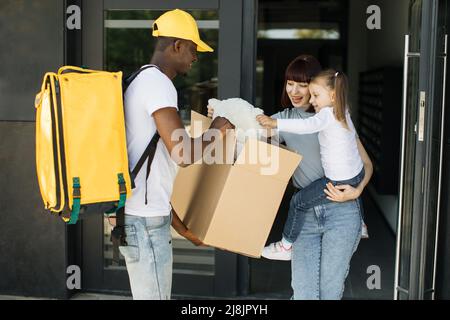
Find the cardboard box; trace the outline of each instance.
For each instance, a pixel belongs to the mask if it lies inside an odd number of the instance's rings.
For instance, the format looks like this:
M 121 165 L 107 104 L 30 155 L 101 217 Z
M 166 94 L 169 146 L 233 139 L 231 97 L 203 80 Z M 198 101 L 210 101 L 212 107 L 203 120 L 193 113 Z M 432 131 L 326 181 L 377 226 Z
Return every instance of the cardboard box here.
M 251 257 L 260 257 L 290 178 L 301 160 L 301 155 L 251 138 L 244 146 L 235 163 L 231 164 L 213 164 L 197 163 L 185 168 L 180 168 L 175 181 L 172 198 L 172 205 L 180 218 L 205 244 Z M 200 121 L 201 125 L 191 125 L 191 136 L 198 136 L 209 127 L 212 120 L 192 111 L 191 122 Z M 257 152 L 267 153 L 268 157 L 256 157 Z M 226 150 L 234 154 L 235 150 Z

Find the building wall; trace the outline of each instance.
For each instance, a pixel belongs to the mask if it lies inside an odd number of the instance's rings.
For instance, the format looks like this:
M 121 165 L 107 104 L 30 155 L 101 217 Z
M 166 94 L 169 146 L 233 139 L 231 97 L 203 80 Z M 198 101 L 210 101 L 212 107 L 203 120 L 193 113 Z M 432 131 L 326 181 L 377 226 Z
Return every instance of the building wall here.
M 44 210 L 37 182 L 35 163 L 35 117 L 34 98 L 40 88 L 42 77 L 46 71 L 53 71 L 64 62 L 64 32 L 63 21 L 64 17 L 63 0 L 22 0 L 1 0 L 0 5 L 0 37 L 1 41 L 0 54 L 1 67 L 0 78 L 0 226 L 0 294 L 66 298 L 67 232 L 64 223 Z

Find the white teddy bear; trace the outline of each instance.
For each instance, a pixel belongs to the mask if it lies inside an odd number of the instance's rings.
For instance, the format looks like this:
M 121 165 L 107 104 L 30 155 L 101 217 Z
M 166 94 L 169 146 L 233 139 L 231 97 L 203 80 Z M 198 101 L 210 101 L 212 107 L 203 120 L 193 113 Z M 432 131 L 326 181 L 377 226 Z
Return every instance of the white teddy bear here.
M 256 108 L 245 100 L 238 98 L 231 98 L 226 100 L 210 99 L 208 101 L 209 106 L 213 108 L 213 119 L 219 116 L 227 118 L 235 127 L 237 143 L 237 155 L 239 154 L 248 137 L 260 138 L 263 132 L 263 128 L 256 120 L 256 116 L 263 113 L 263 109 Z

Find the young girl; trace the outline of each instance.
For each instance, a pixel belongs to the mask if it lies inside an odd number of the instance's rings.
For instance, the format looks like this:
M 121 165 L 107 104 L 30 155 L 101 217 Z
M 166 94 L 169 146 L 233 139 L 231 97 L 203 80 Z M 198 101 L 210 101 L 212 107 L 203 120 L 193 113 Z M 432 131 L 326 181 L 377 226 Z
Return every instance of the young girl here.
M 310 102 L 316 112 L 315 116 L 305 119 L 273 119 L 262 114 L 256 118 L 262 126 L 285 132 L 289 132 L 297 134 L 309 134 L 318 132 L 322 165 L 325 172 L 325 177 L 315 181 L 295 194 L 297 206 L 294 211 L 290 211 L 284 227 L 282 240 L 265 247 L 261 256 L 271 259 L 280 260 L 290 260 L 292 243 L 297 239 L 301 227 L 298 223 L 300 216 L 310 208 L 329 202 L 325 193 L 326 185 L 330 182 L 334 185 L 346 184 L 355 187 L 363 180 L 364 176 L 363 162 L 358 152 L 356 132 L 350 117 L 347 106 L 348 85 L 346 76 L 342 73 L 331 69 L 320 72 L 310 83 L 309 88 L 311 95 Z

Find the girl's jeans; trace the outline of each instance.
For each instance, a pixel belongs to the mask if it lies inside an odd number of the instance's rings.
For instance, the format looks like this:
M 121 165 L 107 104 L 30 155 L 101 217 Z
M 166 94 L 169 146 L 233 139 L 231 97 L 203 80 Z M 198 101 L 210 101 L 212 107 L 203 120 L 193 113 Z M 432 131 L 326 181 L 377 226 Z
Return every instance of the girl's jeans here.
M 163 300 L 170 299 L 171 295 L 172 277 L 172 248 L 170 228 L 171 222 L 171 216 L 145 217 L 141 217 L 129 215 L 125 215 L 125 227 L 127 246 L 123 246 L 119 247 L 120 251 L 125 258 L 133 299 L 140 300 Z
M 308 210 L 298 218 L 300 234 L 293 246 L 292 257 L 292 287 L 294 291 L 293 299 L 306 300 L 324 299 L 329 300 L 341 300 L 344 290 L 344 283 L 349 271 L 351 258 L 359 243 L 361 230 L 361 219 L 359 201 L 350 201 L 342 203 L 331 202 Z
M 364 168 L 358 175 L 348 180 L 338 181 L 333 181 L 325 177 L 314 182 L 299 191 L 292 197 L 287 219 L 284 226 L 283 233 L 283 238 L 291 243 L 294 243 L 300 232 L 299 217 L 305 215 L 306 211 L 309 209 L 322 204 L 330 203 L 331 201 L 327 199 L 327 196 L 324 191 L 326 188 L 326 184 L 330 182 L 334 185 L 349 185 L 356 187 L 364 179 Z

